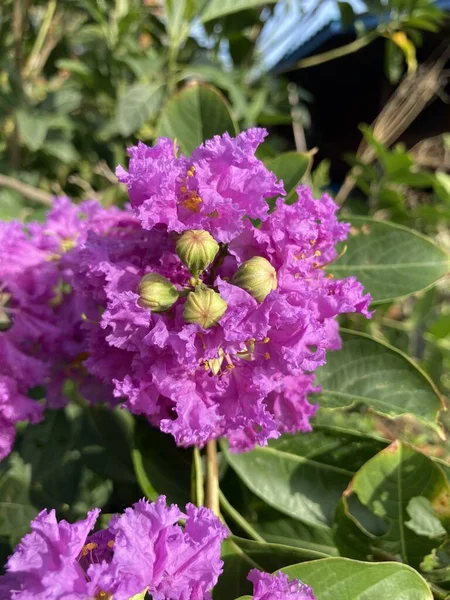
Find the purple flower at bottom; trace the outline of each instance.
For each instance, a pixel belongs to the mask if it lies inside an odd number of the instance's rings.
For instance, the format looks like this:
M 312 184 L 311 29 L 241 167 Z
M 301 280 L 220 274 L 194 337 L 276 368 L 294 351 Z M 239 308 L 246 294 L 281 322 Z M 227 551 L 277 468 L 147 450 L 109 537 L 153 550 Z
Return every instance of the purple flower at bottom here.
M 290 581 L 288 575 L 281 573 L 274 575 L 262 572 L 257 569 L 252 569 L 248 575 L 248 580 L 253 583 L 253 600 L 316 600 L 311 588 L 297 579 Z
M 167 506 L 165 497 L 161 496 L 155 503 L 142 500 L 111 519 L 108 528 L 89 534 L 100 512 L 98 508 L 89 512 L 86 519 L 73 524 L 62 521 L 58 522 L 54 511 L 42 511 L 31 524 L 31 534 L 26 534 L 6 563 L 6 575 L 0 578 L 0 599 L 6 600 L 127 600 L 148 590 L 154 600 L 210 600 L 210 591 L 217 582 L 223 564 L 220 558 L 221 541 L 227 536 L 227 530 L 210 510 L 187 505 L 185 514 L 175 505 Z M 181 519 L 186 520 L 183 528 L 177 523 Z

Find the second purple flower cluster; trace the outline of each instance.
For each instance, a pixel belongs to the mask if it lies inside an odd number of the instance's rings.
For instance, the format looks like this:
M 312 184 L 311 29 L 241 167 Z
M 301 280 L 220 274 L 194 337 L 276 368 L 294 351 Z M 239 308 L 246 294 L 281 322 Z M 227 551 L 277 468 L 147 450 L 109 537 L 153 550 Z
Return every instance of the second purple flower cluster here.
M 6 574 L 0 578 L 0 597 L 4 600 L 144 600 L 147 594 L 154 600 L 211 600 L 211 592 L 222 572 L 223 563 L 220 557 L 221 543 L 227 536 L 227 529 L 209 509 L 187 505 L 185 514 L 175 505 L 167 505 L 165 497 L 161 496 L 155 503 L 140 501 L 111 519 L 107 528 L 92 532 L 100 511 L 96 509 L 89 512 L 87 518 L 74 524 L 57 520 L 54 511 L 42 511 L 31 524 L 31 532 L 24 537 L 7 561 Z M 291 581 L 283 574 L 272 576 L 254 569 L 247 578 L 253 583 L 254 600 L 314 600 L 312 589 L 296 580 Z

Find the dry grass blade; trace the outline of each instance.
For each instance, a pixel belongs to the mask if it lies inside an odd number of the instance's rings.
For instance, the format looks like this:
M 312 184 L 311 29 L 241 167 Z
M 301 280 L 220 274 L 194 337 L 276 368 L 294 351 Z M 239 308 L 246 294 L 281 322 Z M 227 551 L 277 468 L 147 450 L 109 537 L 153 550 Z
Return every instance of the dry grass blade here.
M 414 73 L 406 75 L 397 89 L 380 113 L 372 125 L 374 136 L 379 142 L 387 146 L 391 146 L 418 116 L 422 111 L 443 89 L 446 78 L 443 71 L 446 62 L 450 54 L 450 46 L 444 52 L 438 60 L 432 64 L 424 64 Z M 354 167 L 346 178 L 336 197 L 337 203 L 342 205 L 355 185 L 355 181 L 353 175 L 357 174 L 358 167 Z M 363 139 L 357 151 L 357 158 L 367 165 L 374 160 L 376 155 L 374 148 Z

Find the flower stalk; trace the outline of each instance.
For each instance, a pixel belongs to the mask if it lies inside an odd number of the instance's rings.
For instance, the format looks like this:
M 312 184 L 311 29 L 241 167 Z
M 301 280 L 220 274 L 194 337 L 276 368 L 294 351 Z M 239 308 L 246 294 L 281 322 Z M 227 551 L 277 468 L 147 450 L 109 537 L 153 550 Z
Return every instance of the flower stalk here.
M 206 448 L 206 499 L 205 506 L 213 511 L 218 516 L 220 515 L 219 498 L 219 488 L 218 465 L 217 443 L 215 439 L 208 441 Z

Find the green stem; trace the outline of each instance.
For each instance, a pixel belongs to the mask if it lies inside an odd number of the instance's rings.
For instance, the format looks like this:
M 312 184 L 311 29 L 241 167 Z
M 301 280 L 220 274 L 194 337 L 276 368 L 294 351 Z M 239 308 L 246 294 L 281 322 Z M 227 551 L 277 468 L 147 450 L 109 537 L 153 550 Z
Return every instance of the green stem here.
M 278 73 L 282 73 L 305 68 L 316 66 L 355 52 L 370 44 L 382 34 L 378 31 L 373 31 L 343 46 L 300 60 L 292 67 L 290 67 L 276 72 Z
M 248 534 L 250 538 L 258 542 L 266 543 L 264 539 L 240 513 L 231 505 L 221 490 L 219 488 L 219 494 L 220 504 L 225 513 L 233 519 L 238 526 Z
M 194 504 L 201 507 L 204 503 L 204 486 L 203 473 L 202 462 L 200 452 L 198 448 L 194 447 L 193 453 L 192 472 L 192 485 L 191 494 Z
M 218 463 L 217 454 L 217 445 L 216 440 L 211 440 L 207 443 L 206 450 L 206 499 L 205 506 L 210 509 L 218 516 L 220 516 L 219 497 Z
M 444 590 L 433 583 L 428 581 L 428 584 L 433 593 L 434 596 L 436 600 L 447 600 L 450 596 L 450 592 Z

